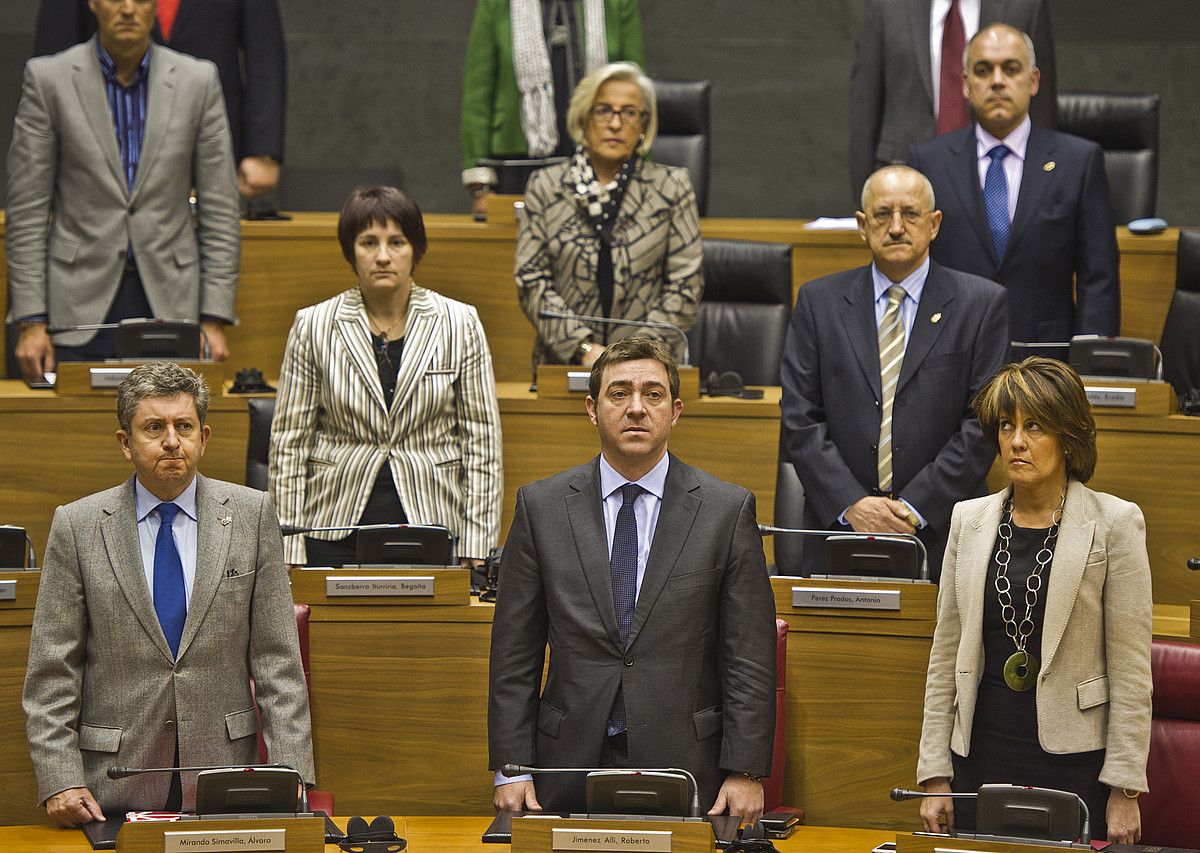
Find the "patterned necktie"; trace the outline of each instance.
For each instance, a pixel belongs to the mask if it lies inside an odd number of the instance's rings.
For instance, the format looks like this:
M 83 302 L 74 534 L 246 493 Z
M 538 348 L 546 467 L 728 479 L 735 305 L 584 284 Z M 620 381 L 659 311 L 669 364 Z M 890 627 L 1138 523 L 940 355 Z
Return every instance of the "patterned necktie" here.
M 968 102 L 962 94 L 962 56 L 965 45 L 965 30 L 960 11 L 958 0 L 952 0 L 943 24 L 939 80 L 939 103 L 937 129 L 939 135 L 966 127 L 968 123 Z
M 186 599 L 182 564 L 172 531 L 172 523 L 180 509 L 175 503 L 165 502 L 157 506 L 160 522 L 154 551 L 153 597 L 155 610 L 164 634 L 173 656 L 177 655 L 186 615 Z
M 901 307 L 906 292 L 900 285 L 894 285 L 887 290 L 888 304 L 878 330 L 882 396 L 880 433 L 877 458 L 878 484 L 881 491 L 890 493 L 892 486 L 892 418 L 895 393 L 905 351 L 904 328 Z
M 1005 157 L 1012 152 L 1006 145 L 1000 144 L 988 151 L 987 156 L 991 158 L 985 175 L 984 190 L 985 213 L 998 264 L 1003 260 L 1010 232 L 1008 183 L 1003 164 Z
M 614 604 L 618 630 L 623 646 L 627 644 L 636 603 L 637 560 L 638 556 L 638 535 L 635 508 L 636 499 L 645 490 L 637 484 L 627 483 L 621 487 L 623 502 L 616 519 L 610 562 Z M 623 690 L 619 688 L 609 720 L 610 730 L 618 732 L 625 730 L 627 726 Z

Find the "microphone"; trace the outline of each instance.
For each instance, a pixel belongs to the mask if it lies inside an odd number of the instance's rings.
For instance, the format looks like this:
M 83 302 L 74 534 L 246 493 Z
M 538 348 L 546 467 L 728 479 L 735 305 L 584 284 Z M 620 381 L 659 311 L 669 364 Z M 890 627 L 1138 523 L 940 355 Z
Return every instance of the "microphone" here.
M 609 772 L 615 770 L 624 770 L 634 775 L 644 773 L 675 773 L 686 777 L 689 782 L 691 793 L 690 817 L 702 817 L 698 795 L 698 784 L 694 776 L 690 771 L 680 768 L 640 768 L 636 769 L 626 768 L 596 767 L 586 768 L 541 768 L 527 765 L 513 764 L 504 764 L 499 772 L 506 777 L 510 777 L 543 773 L 576 773 Z
M 1196 571 L 1200 571 L 1200 557 L 1192 557 L 1187 560 L 1187 566 L 1189 570 Z
M 582 315 L 569 312 L 561 312 L 542 309 L 538 315 L 538 319 L 548 319 L 569 320 L 606 325 L 620 325 L 669 331 L 679 336 L 683 345 L 683 355 L 679 367 L 685 367 L 690 366 L 690 352 L 689 343 L 685 332 L 679 327 L 673 324 L 659 321 L 639 320 L 612 318 L 594 315 Z
M 897 787 L 892 789 L 890 793 L 890 797 L 893 801 L 900 802 L 915 799 L 938 796 L 956 798 L 978 798 L 978 793 L 934 793 Z
M 759 524 L 758 528 L 761 535 L 765 536 L 787 534 L 795 534 L 827 538 L 831 536 L 856 536 L 864 539 L 877 538 L 884 538 L 905 539 L 915 542 L 921 556 L 920 579 L 925 581 L 929 579 L 928 553 L 925 545 L 916 534 L 912 534 L 885 532 L 861 532 L 855 531 L 849 532 L 821 529 L 783 528 L 770 525 Z
M 930 797 L 969 798 L 980 798 L 980 793 L 935 793 L 896 787 L 891 790 L 890 797 L 893 801 L 900 802 L 908 800 Z M 1009 791 L 1022 791 L 1035 792 L 1043 790 L 1028 786 L 995 784 L 985 785 L 980 789 L 986 797 L 994 799 L 1002 796 Z M 1053 791 L 1055 793 L 1065 793 L 1076 798 L 1082 813 L 1080 840 L 1085 845 L 1090 844 L 1090 811 L 1085 800 L 1076 793 Z
M 258 769 L 283 769 L 288 770 L 295 774 L 300 784 L 300 813 L 306 813 L 310 812 L 307 791 L 307 787 L 300 772 L 292 765 L 280 762 L 265 764 L 229 765 L 141 768 L 115 766 L 110 766 L 106 772 L 107 777 L 115 780 L 137 775 L 157 773 L 197 772 L 213 770 L 243 770 L 252 771 Z
M 399 529 L 409 526 L 395 523 L 386 524 L 361 524 L 338 526 L 309 526 L 280 524 L 281 536 L 291 536 L 317 532 L 354 531 L 385 529 Z

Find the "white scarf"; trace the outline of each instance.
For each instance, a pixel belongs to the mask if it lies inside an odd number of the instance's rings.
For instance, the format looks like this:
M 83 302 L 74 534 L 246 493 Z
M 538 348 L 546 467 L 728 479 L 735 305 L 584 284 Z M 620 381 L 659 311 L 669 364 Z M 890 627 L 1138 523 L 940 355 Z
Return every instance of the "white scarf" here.
M 510 11 L 513 42 L 513 60 L 518 88 L 521 94 L 521 123 L 531 157 L 546 157 L 556 149 L 558 140 L 551 67 L 544 32 L 541 0 L 510 0 Z M 604 12 L 604 0 L 584 0 L 585 73 L 601 66 L 608 61 Z

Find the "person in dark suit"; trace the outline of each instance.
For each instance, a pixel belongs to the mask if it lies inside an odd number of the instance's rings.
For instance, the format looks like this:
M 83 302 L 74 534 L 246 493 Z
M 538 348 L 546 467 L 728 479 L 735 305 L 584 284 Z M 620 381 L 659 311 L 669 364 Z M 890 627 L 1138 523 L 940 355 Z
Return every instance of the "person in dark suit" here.
M 1040 89 L 1040 75 L 1030 37 L 1006 25 L 992 25 L 980 31 L 970 42 L 963 87 L 972 104 L 977 125 L 916 146 L 909 152 L 909 164 L 929 177 L 945 215 L 941 236 L 931 250 L 938 263 L 997 281 L 1008 289 L 1012 340 L 1030 342 L 1066 341 L 1076 334 L 1116 335 L 1120 325 L 1118 254 L 1102 149 L 1092 142 L 1033 125 L 1029 119 L 1030 100 Z
M 237 159 L 239 191 L 249 199 L 273 191 L 278 183 L 280 163 L 284 154 L 284 127 L 286 96 L 286 52 L 277 0 L 157 0 L 154 40 L 184 54 L 211 61 L 217 66 Z M 35 29 L 34 56 L 54 54 L 90 38 L 98 28 L 88 0 L 41 0 Z M 142 5 L 154 0 L 135 0 Z
M 1057 119 L 1055 55 L 1048 0 L 870 0 L 864 15 L 851 76 L 849 112 L 851 186 L 856 195 L 871 173 L 884 165 L 903 163 L 910 147 L 945 132 L 966 126 L 970 119 L 969 106 L 960 92 L 962 46 L 982 27 L 994 22 L 1005 22 L 1029 34 L 1035 46 L 1041 72 L 1040 93 L 1031 101 L 1031 117 L 1038 126 L 1054 129 Z M 943 75 L 953 80 L 953 86 L 942 88 Z
M 877 171 L 865 184 L 857 218 L 860 234 L 872 252 L 872 265 L 820 278 L 800 287 L 783 354 L 781 408 L 789 455 L 804 489 L 803 527 L 836 531 L 916 533 L 927 548 L 931 575 L 937 579 L 952 509 L 957 500 L 984 494 L 986 475 L 994 456 L 970 408 L 971 399 L 1002 364 L 1008 345 L 1006 292 L 996 283 L 947 268 L 929 259 L 929 248 L 944 220 L 928 181 L 913 169 L 897 165 Z M 806 576 L 822 568 L 820 542 L 805 546 L 803 564 Z
M 503 557 L 490 657 L 489 766 L 499 771 L 507 763 L 552 767 L 686 768 L 696 776 L 702 808 L 755 821 L 763 809 L 762 777 L 770 773 L 774 729 L 775 653 L 774 607 L 751 493 L 687 465 L 667 452 L 667 439 L 682 410 L 677 367 L 663 343 L 641 335 L 612 343 L 592 365 L 587 411 L 600 436 L 601 454 L 590 462 L 520 489 Z M 545 774 L 538 781 L 496 775 L 496 808 L 584 811 L 583 774 Z M 541 685 L 548 641 L 553 647 L 544 689 Z

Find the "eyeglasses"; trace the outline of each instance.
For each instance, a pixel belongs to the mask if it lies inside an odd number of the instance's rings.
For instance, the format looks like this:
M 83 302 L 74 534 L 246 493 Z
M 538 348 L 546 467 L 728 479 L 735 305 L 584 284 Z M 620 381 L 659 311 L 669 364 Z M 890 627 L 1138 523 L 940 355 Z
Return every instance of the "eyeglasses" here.
M 647 115 L 646 111 L 637 109 L 630 106 L 617 110 L 606 104 L 600 104 L 592 107 L 590 112 L 593 122 L 599 125 L 606 125 L 610 123 L 613 116 L 618 116 L 623 126 L 637 123 L 643 120 Z
M 881 209 L 873 212 L 870 217 L 876 226 L 883 227 L 890 225 L 898 213 L 906 224 L 915 224 L 921 220 L 929 211 L 921 211 L 914 208 L 902 208 L 904 209 L 888 210 Z

